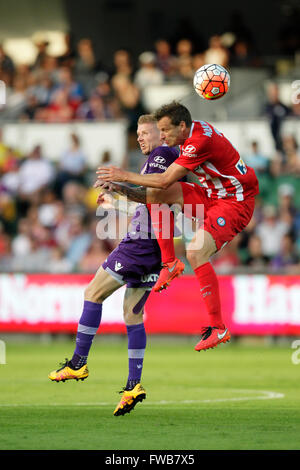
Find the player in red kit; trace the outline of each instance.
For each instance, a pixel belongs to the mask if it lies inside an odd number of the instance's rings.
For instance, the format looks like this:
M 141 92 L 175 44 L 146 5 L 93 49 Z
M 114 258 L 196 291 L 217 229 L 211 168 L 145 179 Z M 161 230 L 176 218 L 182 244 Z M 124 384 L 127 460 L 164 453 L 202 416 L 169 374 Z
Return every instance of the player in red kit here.
M 258 194 L 258 183 L 254 170 L 245 164 L 237 151 L 226 137 L 213 126 L 205 121 L 193 121 L 187 108 L 179 103 L 173 102 L 158 109 L 155 114 L 161 140 L 169 146 L 180 145 L 180 155 L 163 174 L 139 175 L 113 167 L 109 168 L 100 167 L 97 172 L 100 179 L 107 181 L 121 181 L 144 186 L 148 188 L 145 192 L 145 200 L 146 204 L 164 203 L 169 205 L 178 203 L 185 213 L 185 207 L 191 208 L 190 216 L 197 217 L 199 204 L 204 206 L 204 219 L 194 238 L 187 247 L 186 254 L 199 282 L 200 288 L 210 319 L 210 325 L 204 329 L 201 339 L 194 349 L 198 351 L 211 348 L 230 339 L 230 333 L 223 323 L 218 280 L 209 258 L 230 241 L 248 225 L 253 214 L 255 203 L 254 197 Z M 173 239 L 158 239 L 163 259 L 167 257 L 172 258 L 163 268 L 155 287 L 159 289 L 169 283 L 177 262 L 172 253 Z M 176 182 L 191 171 L 198 177 L 200 184 Z M 197 242 L 202 239 L 201 247 Z

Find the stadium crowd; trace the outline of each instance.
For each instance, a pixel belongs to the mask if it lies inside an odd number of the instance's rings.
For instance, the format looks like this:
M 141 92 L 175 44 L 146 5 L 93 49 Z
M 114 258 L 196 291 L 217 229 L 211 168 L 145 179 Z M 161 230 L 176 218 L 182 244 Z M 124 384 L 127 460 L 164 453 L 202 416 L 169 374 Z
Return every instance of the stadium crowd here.
M 2 120 L 43 122 L 98 121 L 121 118 L 127 118 L 129 131 L 135 132 L 138 115 L 145 113 L 142 97 L 144 88 L 151 84 L 161 84 L 179 80 L 191 82 L 195 70 L 205 63 L 218 63 L 225 66 L 257 66 L 261 62 L 251 47 L 251 41 L 241 34 L 230 46 L 225 46 L 221 36 L 215 35 L 210 38 L 208 47 L 200 51 L 196 50 L 191 39 L 179 38 L 173 51 L 167 39 L 157 39 L 152 50 L 141 52 L 136 68 L 128 50 L 120 49 L 115 52 L 113 68 L 107 67 L 97 61 L 91 40 L 86 38 L 79 41 L 75 50 L 69 47 L 62 57 L 48 55 L 46 42 L 39 44 L 35 63 L 28 65 L 16 66 L 0 45 L 0 77 L 7 85 L 7 105 L 0 113 Z M 43 157 L 43 148 L 36 146 L 27 156 L 22 150 L 8 147 L 0 134 L 0 271 L 28 272 L 94 272 L 117 244 L 118 240 L 102 240 L 97 236 L 96 193 L 92 186 L 94 178 L 93 169 L 88 168 L 88 158 L 81 149 L 79 136 L 72 133 L 70 146 L 55 165 Z M 295 183 L 300 174 L 300 154 L 295 137 L 288 135 L 281 136 L 274 127 L 274 156 L 261 155 L 258 142 L 251 142 L 251 153 L 242 156 L 257 172 L 261 186 L 261 194 L 257 199 L 254 217 L 246 230 L 214 257 L 213 262 L 218 273 L 246 271 L 257 272 L 300 273 L 300 214 Z M 273 118 L 278 98 L 274 89 L 265 111 Z M 176 238 L 177 256 L 184 260 L 189 273 L 188 263 L 185 258 L 184 241 Z M 284 116 L 294 111 L 285 107 Z
M 143 112 L 143 92 L 146 86 L 182 81 L 192 82 L 194 71 L 205 63 L 218 63 L 226 67 L 230 64 L 254 65 L 257 59 L 250 54 L 246 41 L 243 42 L 244 46 L 243 52 L 240 51 L 241 40 L 230 49 L 223 44 L 221 36 L 215 35 L 210 38 L 208 47 L 200 52 L 191 39 L 183 37 L 177 41 L 173 52 L 170 41 L 159 38 L 155 43 L 152 51 L 141 52 L 136 62 L 128 49 L 119 49 L 115 51 L 112 65 L 102 64 L 96 57 L 92 42 L 89 38 L 80 39 L 74 51 L 68 40 L 68 49 L 62 57 L 51 56 L 47 51 L 48 43 L 45 41 L 37 44 L 37 55 L 33 64 L 23 65 L 15 65 L 12 59 L 5 52 L 3 46 L 0 46 L 0 79 L 7 84 L 7 99 L 4 115 L 5 119 L 44 122 L 67 122 L 77 120 L 101 120 L 125 117 L 129 120 L 130 128 L 134 128 L 137 116 Z

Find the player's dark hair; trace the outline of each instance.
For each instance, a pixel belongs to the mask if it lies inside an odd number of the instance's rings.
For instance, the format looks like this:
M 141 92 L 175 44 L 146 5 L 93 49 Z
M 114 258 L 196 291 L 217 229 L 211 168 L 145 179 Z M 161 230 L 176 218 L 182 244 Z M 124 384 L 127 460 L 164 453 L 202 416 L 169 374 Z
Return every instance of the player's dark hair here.
M 158 121 L 165 117 L 169 117 L 172 124 L 176 126 L 180 124 L 180 122 L 184 121 L 187 127 L 191 127 L 192 121 L 191 115 L 188 109 L 183 105 L 178 102 L 174 101 L 170 103 L 162 106 L 154 113 L 154 118 Z

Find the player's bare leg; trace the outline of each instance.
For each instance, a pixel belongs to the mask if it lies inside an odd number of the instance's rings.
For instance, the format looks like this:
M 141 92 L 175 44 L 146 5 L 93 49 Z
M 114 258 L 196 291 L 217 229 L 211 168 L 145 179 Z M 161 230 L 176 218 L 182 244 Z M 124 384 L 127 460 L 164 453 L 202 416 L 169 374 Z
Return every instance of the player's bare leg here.
M 223 323 L 221 309 L 221 305 L 218 280 L 214 270 L 210 262 L 210 258 L 217 250 L 215 242 L 211 234 L 203 229 L 199 229 L 190 243 L 187 248 L 187 258 L 193 269 L 200 285 L 200 291 L 210 318 L 210 323 L 207 327 L 203 328 L 201 339 L 195 347 L 197 351 L 209 349 L 215 347 L 219 344 L 230 340 L 230 333 Z
M 153 229 L 161 251 L 162 263 L 162 268 L 158 279 L 154 287 L 154 292 L 159 292 L 168 287 L 171 281 L 182 274 L 184 270 L 184 263 L 175 257 L 175 253 L 173 236 L 174 232 L 174 218 L 173 214 L 167 206 L 170 205 L 176 204 L 182 208 L 183 204 L 183 197 L 181 185 L 180 183 L 175 183 L 167 189 L 162 190 L 147 188 L 147 206 L 150 212 Z M 158 204 L 163 204 L 163 206 L 157 207 Z M 152 208 L 148 206 L 152 203 Z M 164 226 L 165 223 L 167 227 Z
M 100 324 L 102 313 L 102 304 L 105 299 L 120 287 L 120 283 L 116 280 L 100 267 L 94 277 L 85 290 L 83 311 L 79 321 L 76 338 L 76 346 L 73 356 L 71 360 L 66 359 L 59 369 L 52 371 L 48 376 L 50 380 L 58 382 L 72 379 L 79 380 L 83 380 L 87 378 L 89 374 L 87 363 L 87 359 L 92 342 Z
M 127 288 L 125 292 L 124 303 L 124 320 L 126 325 L 128 338 L 128 360 L 129 370 L 127 382 L 125 386 L 121 391 L 122 395 L 121 399 L 114 411 L 115 416 L 123 415 L 130 412 L 135 406 L 139 402 L 143 401 L 146 397 L 146 392 L 141 383 L 141 379 L 144 355 L 146 346 L 146 334 L 143 321 L 143 316 L 144 306 L 151 291 L 143 288 Z

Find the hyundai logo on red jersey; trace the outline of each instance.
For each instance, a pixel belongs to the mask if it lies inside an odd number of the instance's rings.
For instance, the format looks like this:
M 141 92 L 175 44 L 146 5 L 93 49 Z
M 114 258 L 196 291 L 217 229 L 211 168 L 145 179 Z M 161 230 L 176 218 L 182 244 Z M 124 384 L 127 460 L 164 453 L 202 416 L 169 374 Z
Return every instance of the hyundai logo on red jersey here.
M 190 153 L 194 153 L 196 152 L 196 148 L 192 145 L 191 146 L 190 144 L 186 146 L 183 150 L 186 152 Z
M 190 144 L 188 145 L 182 149 L 182 154 L 185 156 L 192 157 L 196 156 L 196 148 L 192 145 Z

